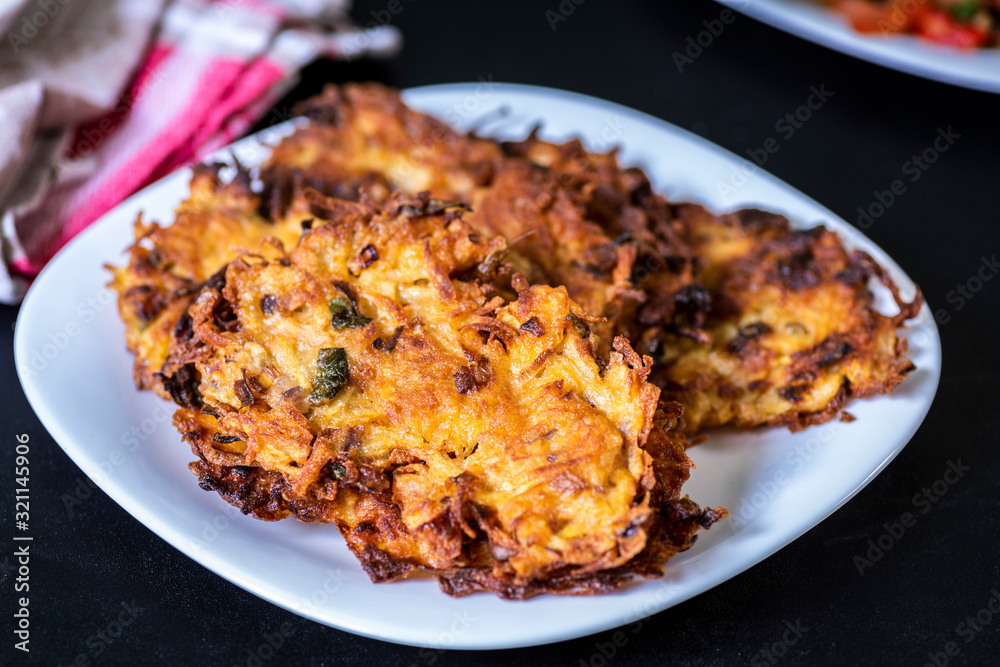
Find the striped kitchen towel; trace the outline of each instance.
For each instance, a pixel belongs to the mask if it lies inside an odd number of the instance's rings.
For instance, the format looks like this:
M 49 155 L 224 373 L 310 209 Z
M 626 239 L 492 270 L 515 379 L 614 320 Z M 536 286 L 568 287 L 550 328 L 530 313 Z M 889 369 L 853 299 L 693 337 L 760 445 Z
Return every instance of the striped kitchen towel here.
M 297 71 L 319 56 L 340 59 L 394 55 L 402 43 L 396 27 L 373 22 L 363 30 L 347 20 L 348 0 L 20 0 L 20 13 L 5 19 L 9 49 L 0 52 L 0 118 L 8 122 L 0 123 L 0 252 L 0 301 L 14 304 L 22 298 L 29 281 L 63 245 L 123 199 L 185 163 L 197 160 L 238 138 L 265 114 L 296 81 Z

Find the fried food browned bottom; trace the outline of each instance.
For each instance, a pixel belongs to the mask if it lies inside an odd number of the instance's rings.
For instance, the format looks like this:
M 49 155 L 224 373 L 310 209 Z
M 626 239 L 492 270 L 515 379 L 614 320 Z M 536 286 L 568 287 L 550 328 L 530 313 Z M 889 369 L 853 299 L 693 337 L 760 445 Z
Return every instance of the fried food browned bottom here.
M 891 391 L 912 367 L 895 330 L 920 311 L 920 293 L 906 304 L 884 271 L 864 253 L 849 253 L 835 234 L 821 229 L 805 232 L 791 229 L 783 218 L 753 211 L 715 217 L 699 207 L 669 203 L 654 192 L 642 170 L 620 167 L 614 153 L 589 154 L 578 140 L 556 145 L 540 140 L 535 132 L 524 141 L 500 143 L 460 133 L 435 119 L 405 107 L 397 92 L 374 84 L 332 86 L 300 108 L 313 122 L 278 145 L 266 169 L 274 189 L 275 215 L 280 215 L 283 183 L 305 181 L 336 193 L 363 179 L 384 184 L 379 192 L 397 189 L 464 201 L 473 208 L 467 219 L 479 232 L 508 239 L 513 264 L 534 282 L 566 286 L 571 297 L 589 311 L 607 318 L 597 329 L 606 347 L 617 334 L 627 336 L 638 350 L 658 360 L 653 380 L 687 408 L 683 426 L 689 434 L 710 426 L 730 423 L 743 427 L 779 423 L 795 430 L 836 418 L 848 400 Z M 874 310 L 866 279 L 873 274 L 892 290 L 902 312 L 888 319 Z
M 221 272 L 180 265 L 170 254 L 182 255 L 167 229 L 150 235 L 143 226 L 130 268 L 115 273 L 123 312 L 137 324 L 136 285 L 166 286 L 163 307 L 147 320 L 160 326 L 134 329 L 130 346 L 160 350 L 167 328 L 166 357 L 158 371 L 142 373 L 182 405 L 174 421 L 200 460 L 191 465 L 201 484 L 257 518 L 335 522 L 373 580 L 387 582 L 419 569 L 438 573 L 445 591 L 456 596 L 484 589 L 515 599 L 542 593 L 594 593 L 614 589 L 633 577 L 660 574 L 667 558 L 691 545 L 697 531 L 725 515 L 725 510 L 704 510 L 679 494 L 690 467 L 680 436 L 666 434 L 680 410 L 654 417 L 660 391 L 645 381 L 651 365 L 619 337 L 607 358 L 595 356 L 594 319 L 569 298 L 565 289 L 530 285 L 521 275 L 505 279 L 517 292 L 514 301 L 499 297 L 492 283 L 501 282 L 503 239 L 486 239 L 463 222 L 460 208 L 422 198 L 391 198 L 384 207 L 344 202 L 307 191 L 308 205 L 293 203 L 288 210 L 313 213 L 294 250 L 286 254 L 280 236 L 262 240 L 257 249 L 238 250 Z M 200 212 L 209 221 L 248 214 L 260 206 L 250 190 L 214 181 L 219 205 Z M 286 213 L 273 229 L 284 234 L 304 221 Z

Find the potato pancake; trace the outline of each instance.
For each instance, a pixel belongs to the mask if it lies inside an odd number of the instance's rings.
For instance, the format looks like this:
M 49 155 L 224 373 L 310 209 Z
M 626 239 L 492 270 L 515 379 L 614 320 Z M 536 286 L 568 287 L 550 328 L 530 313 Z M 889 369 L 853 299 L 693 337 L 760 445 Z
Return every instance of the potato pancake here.
M 847 252 L 837 234 L 821 226 L 806 230 L 792 230 L 784 217 L 752 209 L 715 217 L 700 206 L 689 205 L 677 207 L 701 265 L 698 277 L 710 294 L 712 307 L 705 322 L 711 344 L 669 335 L 659 345 L 662 352 L 654 374 L 666 397 L 684 404 L 683 428 L 689 433 L 721 424 L 749 427 L 761 424 L 785 425 L 794 432 L 841 415 L 846 421 L 853 418 L 841 412 L 847 400 L 891 392 L 915 366 L 906 358 L 906 341 L 896 335 L 896 329 L 919 312 L 922 302 L 919 290 L 910 302 L 904 301 L 888 275 L 866 252 Z M 881 314 L 873 306 L 872 277 L 888 287 L 899 309 L 893 317 Z
M 389 581 L 417 570 L 436 572 L 445 591 L 456 596 L 487 589 L 507 598 L 525 598 L 542 592 L 589 593 L 613 590 L 635 575 L 659 575 L 666 559 L 693 543 L 695 533 L 726 514 L 724 510 L 703 510 L 678 493 L 690 467 L 680 437 L 663 432 L 679 414 L 656 416 L 659 390 L 645 380 L 652 366 L 619 337 L 606 359 L 595 356 L 591 318 L 560 287 L 530 286 L 522 275 L 506 276 L 502 266 L 503 239 L 486 239 L 462 221 L 462 209 L 426 198 L 390 198 L 385 207 L 326 198 L 311 191 L 308 209 L 317 214 L 288 255 L 270 240 L 267 252 L 242 251 L 194 291 L 178 296 L 186 303 L 170 333 L 167 358 L 154 377 L 180 405 L 175 423 L 200 459 L 191 466 L 204 488 L 219 491 L 228 501 L 259 518 L 335 522 L 374 581 Z M 515 288 L 516 300 L 504 300 L 490 283 L 502 275 Z M 145 235 L 154 254 L 168 237 Z M 243 193 L 238 205 L 253 210 L 253 196 Z M 213 208 L 202 213 L 214 220 L 222 214 Z
M 602 352 L 607 352 L 615 335 L 629 331 L 629 323 L 640 318 L 679 333 L 697 335 L 691 328 L 690 298 L 685 288 L 692 282 L 693 257 L 665 200 L 654 192 L 640 169 L 620 169 L 614 154 L 589 154 L 578 140 L 558 146 L 540 141 L 534 133 L 524 141 L 502 143 L 461 133 L 428 115 L 411 110 L 401 101 L 398 92 L 378 85 L 329 86 L 320 97 L 304 102 L 300 111 L 313 122 L 276 145 L 262 177 L 280 191 L 288 183 L 303 182 L 331 196 L 345 196 L 343 184 L 365 180 L 387 183 L 373 198 L 394 189 L 413 194 L 428 190 L 436 198 L 461 201 L 470 207 L 466 219 L 480 233 L 507 239 L 509 261 L 533 283 L 565 286 L 571 297 L 588 312 L 607 320 L 595 325 Z M 272 193 L 268 198 L 279 204 L 288 197 Z M 276 205 L 272 215 L 281 216 L 284 210 Z
M 139 219 L 135 226 L 135 242 L 129 249 L 129 264 L 124 267 L 108 267 L 114 276 L 109 286 L 119 294 L 119 311 L 125 325 L 127 348 L 135 355 L 134 376 L 137 388 L 156 390 L 166 397 L 163 387 L 154 377 L 166 360 L 171 336 L 193 295 L 207 282 L 220 279 L 219 272 L 240 253 L 252 252 L 265 257 L 282 256 L 285 248 L 295 245 L 302 231 L 301 221 L 309 217 L 291 213 L 278 219 L 266 219 L 258 213 L 260 198 L 251 191 L 249 175 L 240 170 L 231 181 L 225 182 L 218 177 L 221 166 L 196 165 L 190 184 L 190 196 L 178 206 L 173 224 L 165 227 Z
M 579 141 L 549 144 L 533 133 L 522 141 L 501 143 L 460 132 L 403 104 L 397 92 L 371 84 L 333 87 L 301 106 L 310 122 L 277 145 L 255 182 L 243 168 L 223 179 L 219 167 L 196 166 L 189 196 L 168 228 L 138 220 L 128 266 L 111 269 L 138 384 L 180 404 L 174 422 L 199 459 L 190 466 L 202 485 L 256 518 L 335 523 L 373 581 L 390 581 L 421 571 L 433 573 L 451 596 L 486 590 L 515 600 L 543 593 L 593 593 L 613 590 L 635 576 L 657 576 L 670 556 L 691 546 L 698 532 L 727 514 L 723 508 L 703 509 L 680 493 L 690 469 L 685 437 L 715 425 L 781 425 L 796 430 L 838 417 L 849 399 L 890 392 L 913 367 L 896 330 L 921 309 L 920 291 L 907 303 L 879 264 L 823 227 L 797 231 L 782 216 L 751 210 L 718 216 L 697 205 L 666 202 L 640 169 L 620 167 L 615 153 L 588 153 Z M 869 282 L 887 286 L 900 310 L 893 316 L 879 314 Z

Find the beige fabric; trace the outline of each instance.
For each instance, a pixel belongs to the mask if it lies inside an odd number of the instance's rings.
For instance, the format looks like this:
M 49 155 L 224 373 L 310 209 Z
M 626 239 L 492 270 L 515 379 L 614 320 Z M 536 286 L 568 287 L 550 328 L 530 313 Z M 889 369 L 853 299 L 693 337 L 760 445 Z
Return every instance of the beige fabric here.
M 38 126 L 44 129 L 83 122 L 112 109 L 133 73 L 141 62 L 155 26 L 162 12 L 165 0 L 71 0 L 51 0 L 47 3 L 29 2 L 11 23 L 7 38 L 9 49 L 4 49 L 0 58 L 0 89 L 28 80 L 40 81 L 46 92 L 45 107 Z
M 35 135 L 38 117 L 43 103 L 43 91 L 41 83 L 36 80 L 31 80 L 0 90 L 0 201 L 17 175 Z
M 183 100 L 189 78 L 185 69 L 178 80 L 162 83 L 163 67 L 147 62 L 151 47 L 169 55 L 152 63 L 189 63 L 204 55 L 203 61 L 259 58 L 279 67 L 284 76 L 255 98 L 241 101 L 242 107 L 225 108 L 226 116 L 179 118 L 167 127 L 177 128 L 189 121 L 184 141 L 151 164 L 149 178 L 228 143 L 261 115 L 295 82 L 297 70 L 321 54 L 345 60 L 364 55 L 385 57 L 398 52 L 402 39 L 395 25 L 354 26 L 348 15 L 351 0 L 0 0 L 0 127 L 0 303 L 16 303 L 23 295 L 27 280 L 17 274 L 34 276 L 61 240 L 69 220 L 74 219 L 73 234 L 114 203 L 149 181 L 133 183 L 113 171 L 118 161 L 144 149 L 155 126 L 156 108 L 134 114 L 134 105 L 148 89 Z M 72 140 L 82 127 L 85 146 L 89 122 L 100 120 L 104 139 L 97 150 L 87 150 Z M 133 91 L 133 76 L 146 63 L 156 73 Z M 182 16 L 201 14 L 201 19 L 170 33 Z

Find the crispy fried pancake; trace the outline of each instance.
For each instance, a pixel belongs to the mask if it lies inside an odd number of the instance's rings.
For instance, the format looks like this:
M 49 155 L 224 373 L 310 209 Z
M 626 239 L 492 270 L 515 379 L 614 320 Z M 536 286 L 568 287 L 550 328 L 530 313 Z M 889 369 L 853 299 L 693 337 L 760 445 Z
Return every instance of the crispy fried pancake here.
M 293 211 L 273 220 L 264 219 L 258 212 L 260 198 L 251 191 L 248 174 L 242 171 L 228 183 L 220 180 L 217 174 L 222 166 L 197 165 L 190 186 L 190 196 L 177 209 L 174 223 L 166 228 L 154 223 L 145 224 L 140 217 L 135 226 L 135 242 L 129 250 L 129 264 L 124 267 L 108 267 L 114 275 L 110 285 L 119 295 L 119 311 L 125 324 L 127 348 L 135 355 L 134 378 L 139 389 L 155 389 L 164 396 L 164 388 L 154 377 L 166 359 L 171 335 L 192 297 L 207 281 L 221 279 L 216 274 L 242 252 L 252 252 L 267 257 L 282 256 L 285 247 L 292 247 L 300 237 L 302 216 L 297 217 Z
M 655 382 L 664 389 L 664 397 L 683 403 L 685 432 L 728 423 L 746 427 L 762 424 L 784 424 L 794 431 L 835 418 L 849 398 L 862 398 L 889 392 L 915 367 L 906 357 L 906 341 L 897 337 L 896 329 L 919 312 L 922 301 L 919 290 L 910 303 L 904 301 L 890 278 L 866 252 L 845 250 L 837 234 L 821 226 L 807 230 L 792 230 L 784 217 L 751 209 L 717 217 L 698 206 L 688 205 L 677 208 L 702 265 L 698 276 L 711 295 L 712 310 L 705 323 L 713 341 L 708 344 L 671 336 L 662 342 L 662 361 L 656 365 Z M 889 288 L 900 310 L 895 316 L 884 316 L 874 309 L 869 280 L 874 277 Z
M 620 169 L 614 154 L 589 154 L 578 140 L 558 146 L 540 141 L 534 133 L 524 141 L 501 143 L 461 133 L 430 116 L 408 109 L 396 91 L 377 85 L 329 86 L 321 96 L 305 102 L 300 111 L 313 122 L 276 146 L 263 174 L 279 191 L 284 183 L 304 182 L 335 197 L 344 182 L 383 178 L 390 188 L 412 193 L 429 191 L 434 198 L 460 201 L 471 206 L 466 220 L 481 233 L 507 239 L 510 262 L 532 282 L 563 286 L 586 311 L 607 319 L 596 326 L 601 352 L 609 352 L 614 335 L 630 332 L 634 320 L 682 333 L 691 332 L 686 289 L 692 281 L 693 258 L 681 236 L 681 230 L 662 197 L 653 192 L 641 169 Z M 280 195 L 268 196 L 278 203 L 286 199 Z
M 139 384 L 147 387 L 164 354 L 164 330 L 177 316 L 185 291 L 212 275 L 240 247 L 266 252 L 262 238 L 275 235 L 288 245 L 310 211 L 289 209 L 310 186 L 341 198 L 385 200 L 393 187 L 412 192 L 429 189 L 436 199 L 464 201 L 474 209 L 466 217 L 479 232 L 508 239 L 512 264 L 532 282 L 564 286 L 583 309 L 606 319 L 594 324 L 600 354 L 608 353 L 615 335 L 626 335 L 640 351 L 661 360 L 652 379 L 689 408 L 684 424 L 688 433 L 714 424 L 785 424 L 794 429 L 836 417 L 847 399 L 891 391 L 910 366 L 894 329 L 919 310 L 919 297 L 889 321 L 874 311 L 865 280 L 875 272 L 886 277 L 871 260 L 852 260 L 834 235 L 816 237 L 841 259 L 814 275 L 828 283 L 851 260 L 860 277 L 852 289 L 795 288 L 781 277 L 781 254 L 762 247 L 783 247 L 786 254 L 814 237 L 791 230 L 787 224 L 742 226 L 735 241 L 731 216 L 713 216 L 687 205 L 669 205 L 653 191 L 640 169 L 620 169 L 613 154 L 588 154 L 577 140 L 556 146 L 532 137 L 502 144 L 458 133 L 437 120 L 406 108 L 395 92 L 376 85 L 333 87 L 303 106 L 312 123 L 278 145 L 264 175 L 264 193 L 259 203 L 238 185 L 225 187 L 214 200 L 207 173 L 197 177 L 192 202 L 182 206 L 177 227 L 139 232 L 163 238 L 165 260 L 136 249 L 130 267 L 117 277 Z M 795 379 L 785 376 L 792 360 L 824 353 L 816 346 L 837 344 L 819 329 L 783 338 L 778 356 L 729 352 L 740 328 L 756 324 L 786 326 L 822 318 L 843 325 L 835 333 L 852 335 L 850 373 L 828 362 L 807 370 L 808 361 L 796 362 Z M 751 312 L 782 313 L 782 322 L 748 322 L 737 294 L 749 290 L 729 282 L 720 289 L 720 267 L 741 252 L 762 264 L 754 277 Z M 197 253 L 197 237 L 223 252 Z M 821 311 L 821 304 L 852 316 L 838 319 Z M 149 265 L 157 260 L 168 263 L 164 273 Z M 781 301 L 788 292 L 803 296 L 791 303 Z M 812 298 L 816 289 L 826 294 L 826 301 Z M 740 342 L 758 329 L 744 329 Z M 199 206 L 213 211 L 202 217 Z
M 390 200 L 385 209 L 312 196 L 331 219 L 318 219 L 287 258 L 244 254 L 198 291 L 182 316 L 191 324 L 176 328 L 160 376 L 174 398 L 184 404 L 174 421 L 201 460 L 192 465 L 202 484 L 258 518 L 335 522 L 374 581 L 394 580 L 415 569 L 437 572 L 450 595 L 489 590 L 518 599 L 542 592 L 576 593 L 609 591 L 636 575 L 660 574 L 664 560 L 693 543 L 694 533 L 724 515 L 724 510 L 702 510 L 678 493 L 690 467 L 681 443 L 653 423 L 660 390 L 645 381 L 651 366 L 620 337 L 602 368 L 594 354 L 593 319 L 568 298 L 565 288 L 533 286 L 515 275 L 516 300 L 508 303 L 494 294 L 481 268 L 495 266 L 503 240 L 487 241 L 462 221 L 459 208 L 445 212 L 428 199 Z
M 578 593 L 610 591 L 634 575 L 658 575 L 667 558 L 691 545 L 697 532 L 726 513 L 700 508 L 679 493 L 689 467 L 683 435 L 717 424 L 783 424 L 795 430 L 836 417 L 847 399 L 891 391 L 912 367 L 895 330 L 920 309 L 920 294 L 906 304 L 884 271 L 866 253 L 848 252 L 829 230 L 793 231 L 783 218 L 753 210 L 715 217 L 699 207 L 665 202 L 639 169 L 621 169 L 614 154 L 588 154 L 577 140 L 554 146 L 536 137 L 502 144 L 456 132 L 437 120 L 407 109 L 394 91 L 371 85 L 334 87 L 303 107 L 313 122 L 277 146 L 257 189 L 243 170 L 227 185 L 213 168 L 200 168 L 171 228 L 139 223 L 128 266 L 113 271 L 138 387 L 154 389 L 183 406 L 174 421 L 200 460 L 191 465 L 201 484 L 257 518 L 335 522 L 374 581 L 393 580 L 415 570 L 433 571 L 452 596 L 486 589 L 514 599 L 545 592 Z M 901 312 L 889 318 L 875 311 L 868 283 L 874 276 L 892 291 Z M 649 380 L 666 389 L 656 417 L 658 390 Z
M 483 233 L 508 239 L 514 265 L 534 282 L 563 285 L 586 310 L 607 318 L 596 330 L 605 351 L 616 334 L 628 337 L 637 349 L 659 360 L 652 379 L 687 408 L 683 426 L 689 434 L 711 425 L 783 424 L 794 430 L 836 418 L 847 400 L 891 391 L 912 367 L 895 329 L 920 310 L 921 297 L 904 304 L 887 275 L 864 253 L 848 253 L 837 236 L 820 228 L 809 232 L 793 231 L 784 219 L 752 211 L 714 217 L 698 206 L 671 205 L 654 192 L 641 170 L 620 168 L 614 153 L 589 154 L 577 140 L 554 146 L 533 134 L 523 142 L 496 143 L 456 132 L 434 119 L 406 108 L 396 92 L 375 85 L 332 87 L 302 107 L 313 122 L 277 147 L 267 169 L 277 182 L 306 173 L 328 188 L 351 179 L 383 177 L 392 189 L 431 191 L 433 196 L 458 199 L 471 205 L 470 224 Z M 875 311 L 867 281 L 874 274 L 893 291 L 902 312 L 888 319 Z

